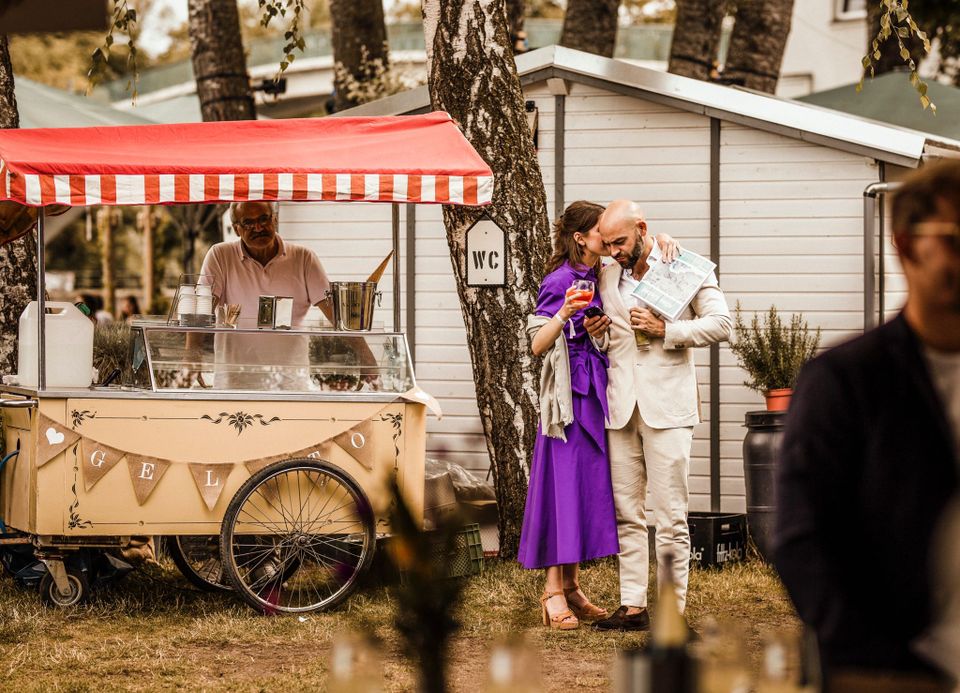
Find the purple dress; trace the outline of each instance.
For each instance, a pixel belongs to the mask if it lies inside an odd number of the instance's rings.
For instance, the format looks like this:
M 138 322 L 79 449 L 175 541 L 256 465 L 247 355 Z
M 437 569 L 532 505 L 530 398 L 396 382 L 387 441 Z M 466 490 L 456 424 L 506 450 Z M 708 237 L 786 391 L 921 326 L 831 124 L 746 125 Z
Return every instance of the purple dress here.
M 619 546 L 605 434 L 607 370 L 607 357 L 593 346 L 583 325 L 583 311 L 578 311 L 562 329 L 569 353 L 574 421 L 565 428 L 566 441 L 545 436 L 539 427 L 534 449 L 518 557 L 519 562 L 528 569 L 578 562 L 619 553 Z M 563 306 L 566 291 L 577 278 L 598 282 L 595 270 L 565 264 L 545 277 L 540 289 L 536 314 L 547 317 L 552 316 Z M 591 305 L 601 307 L 599 291 L 595 291 Z M 575 336 L 569 336 L 572 322 Z

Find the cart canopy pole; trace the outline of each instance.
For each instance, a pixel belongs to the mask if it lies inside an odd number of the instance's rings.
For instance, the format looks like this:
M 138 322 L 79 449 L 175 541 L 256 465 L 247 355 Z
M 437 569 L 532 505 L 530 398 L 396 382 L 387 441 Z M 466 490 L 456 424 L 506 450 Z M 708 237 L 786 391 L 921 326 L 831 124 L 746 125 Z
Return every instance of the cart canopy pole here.
M 392 262 L 393 284 L 393 328 L 394 332 L 401 332 L 401 312 L 400 287 L 401 287 L 399 266 L 400 262 L 400 230 L 399 207 L 397 203 L 392 203 L 392 241 L 393 255 Z
M 44 210 L 41 206 L 38 210 L 37 227 L 37 287 L 38 321 L 38 391 L 43 392 L 46 388 L 45 337 L 45 262 L 44 225 L 45 217 Z

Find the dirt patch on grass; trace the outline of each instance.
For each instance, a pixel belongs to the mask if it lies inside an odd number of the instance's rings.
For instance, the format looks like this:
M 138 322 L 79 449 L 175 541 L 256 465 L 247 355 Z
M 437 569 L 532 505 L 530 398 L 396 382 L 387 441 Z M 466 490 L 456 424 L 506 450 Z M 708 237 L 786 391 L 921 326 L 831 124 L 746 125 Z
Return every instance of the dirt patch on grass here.
M 338 632 L 367 632 L 377 641 L 385 691 L 408 691 L 416 686 L 415 668 L 403 655 L 401 643 L 393 627 L 394 605 L 391 588 L 371 586 L 356 594 L 335 612 L 298 617 L 261 617 L 229 596 L 202 593 L 189 588 L 170 565 L 163 569 L 133 574 L 111 589 L 97 593 L 90 604 L 63 612 L 42 607 L 36 594 L 19 590 L 6 578 L 0 579 L 0 677 L 6 690 L 31 691 L 173 690 L 240 691 L 323 689 L 327 681 L 332 643 Z M 491 649 L 504 639 L 522 639 L 535 655 L 544 691 L 608 689 L 617 650 L 645 646 L 647 633 L 603 633 L 584 628 L 568 633 L 552 632 L 540 625 L 538 612 L 542 572 L 521 570 L 515 563 L 490 562 L 483 575 L 469 579 L 457 614 L 461 627 L 452 644 L 448 674 L 452 690 L 473 693 L 487 684 Z M 738 622 L 751 659 L 758 663 L 765 631 L 800 629 L 796 617 L 773 571 L 759 562 L 715 571 L 692 571 L 687 617 L 695 630 L 711 618 Z M 618 601 L 617 572 L 614 560 L 592 562 L 583 571 L 581 581 L 593 601 L 613 609 Z

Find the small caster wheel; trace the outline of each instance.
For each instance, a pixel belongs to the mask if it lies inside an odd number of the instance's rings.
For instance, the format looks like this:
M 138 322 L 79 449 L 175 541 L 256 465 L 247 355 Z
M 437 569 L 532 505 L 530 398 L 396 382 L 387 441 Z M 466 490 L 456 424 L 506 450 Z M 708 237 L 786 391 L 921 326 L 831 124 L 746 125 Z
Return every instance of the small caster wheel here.
M 84 602 L 88 598 L 90 589 L 88 580 L 85 572 L 72 567 L 66 567 L 66 574 L 68 585 L 68 589 L 66 593 L 60 591 L 55 582 L 52 575 L 48 572 L 42 579 L 39 587 L 41 600 L 47 605 L 60 608 L 72 607 Z

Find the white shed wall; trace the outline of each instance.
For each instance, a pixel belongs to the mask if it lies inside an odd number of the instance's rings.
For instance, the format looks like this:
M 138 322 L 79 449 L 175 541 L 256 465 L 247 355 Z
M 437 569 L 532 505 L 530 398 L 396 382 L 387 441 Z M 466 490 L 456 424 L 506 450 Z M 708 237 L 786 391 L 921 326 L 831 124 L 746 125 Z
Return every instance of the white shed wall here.
M 775 303 L 783 314 L 801 310 L 811 325 L 823 329 L 822 345 L 830 346 L 862 328 L 862 190 L 880 177 L 874 160 L 731 123 L 721 124 L 720 183 L 721 282 L 732 311 L 739 300 L 748 316 Z M 653 232 L 667 232 L 698 253 L 709 255 L 710 118 L 601 89 L 572 83 L 565 104 L 564 203 L 584 198 L 604 204 L 621 196 L 641 202 Z M 420 385 L 439 399 L 444 411 L 443 421 L 428 420 L 428 455 L 439 455 L 484 475 L 490 463 L 477 408 L 466 336 L 439 207 L 420 204 L 416 209 L 416 371 Z M 332 279 L 364 279 L 390 249 L 391 213 L 389 204 L 285 204 L 281 213 L 283 237 L 306 244 L 318 253 Z M 721 437 L 721 509 L 737 513 L 745 510 L 741 447 L 745 411 L 764 407 L 760 395 L 743 387 L 744 376 L 727 346 L 720 349 Z M 704 420 L 696 429 L 691 466 L 691 510 L 709 510 L 709 349 L 696 350 Z M 526 99 L 535 101 L 539 111 L 539 157 L 552 220 L 554 207 L 555 99 L 542 82 L 524 88 Z M 902 278 L 887 240 L 886 313 L 894 314 L 902 301 Z M 376 320 L 392 325 L 391 271 L 380 281 L 384 296 Z M 405 246 L 405 208 L 401 206 L 401 252 Z

